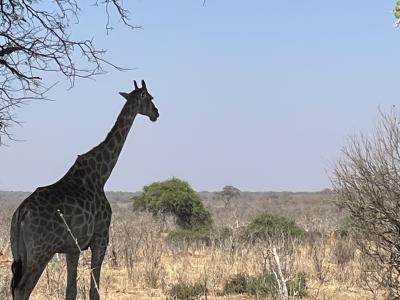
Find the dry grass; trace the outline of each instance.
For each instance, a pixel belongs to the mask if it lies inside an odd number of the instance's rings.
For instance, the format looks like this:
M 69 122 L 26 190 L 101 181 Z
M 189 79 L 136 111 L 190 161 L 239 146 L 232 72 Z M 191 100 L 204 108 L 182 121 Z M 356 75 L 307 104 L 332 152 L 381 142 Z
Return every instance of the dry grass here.
M 224 282 L 231 276 L 238 273 L 256 274 L 262 272 L 263 264 L 262 251 L 261 246 L 253 249 L 242 249 L 239 254 L 229 257 L 223 249 L 203 249 L 192 251 L 165 251 L 159 262 L 159 268 L 154 275 L 160 277 L 156 288 L 150 288 L 147 282 L 148 263 L 144 257 L 135 257 L 135 275 L 133 279 L 129 279 L 127 269 L 123 266 L 113 269 L 107 261 L 103 269 L 101 281 L 101 292 L 103 299 L 165 299 L 165 294 L 168 287 L 173 284 L 180 281 L 190 282 L 206 280 L 211 294 L 208 298 L 213 299 L 225 298 L 215 296 L 222 287 Z M 324 271 L 325 281 L 321 284 L 317 277 L 320 276 L 315 271 L 312 259 L 309 255 L 309 248 L 305 247 L 289 258 L 290 267 L 297 271 L 305 271 L 309 276 L 309 299 L 373 299 L 373 295 L 363 290 L 357 283 L 360 276 L 356 261 L 353 261 L 343 269 L 330 261 L 332 258 L 329 253 Z M 66 276 L 66 268 L 63 260 L 55 257 L 44 272 L 38 285 L 32 295 L 32 299 L 42 300 L 47 299 L 64 299 L 64 288 Z M 88 254 L 81 259 L 79 277 L 79 299 L 85 299 L 84 294 L 88 292 L 89 285 Z M 229 296 L 228 299 L 251 299 L 251 297 L 237 297 Z M 0 268 L 0 274 L 4 275 L 10 269 Z
M 379 299 L 380 291 L 370 283 L 361 268 L 362 262 L 351 241 L 338 238 L 329 233 L 332 226 L 332 220 L 327 224 L 317 218 L 306 224 L 311 228 L 319 228 L 318 233 L 312 234 L 301 240 L 277 239 L 255 244 L 238 243 L 229 238 L 219 243 L 173 246 L 165 242 L 166 231 L 171 227 L 170 223 L 165 224 L 146 214 L 133 213 L 125 206 L 114 205 L 110 245 L 102 270 L 100 289 L 103 299 L 166 299 L 168 289 L 174 284 L 180 282 L 200 282 L 206 285 L 209 291 L 207 299 L 255 299 L 241 295 L 218 296 L 226 281 L 232 276 L 239 273 L 245 273 L 249 275 L 258 275 L 275 268 L 270 249 L 275 246 L 279 255 L 284 276 L 289 279 L 299 272 L 307 273 L 308 299 Z M 44 272 L 31 298 L 39 300 L 48 299 L 64 299 L 64 292 L 66 281 L 66 268 L 63 255 L 56 255 Z M 9 220 L 15 205 L 0 204 L 0 250 L 5 255 L 0 255 L 0 299 L 11 299 L 8 292 L 9 280 L 10 251 L 8 246 Z M 88 299 L 89 281 L 90 252 L 81 256 L 78 279 L 78 299 Z M 251 214 L 247 209 L 248 216 L 240 216 L 240 224 L 245 224 Z M 225 211 L 225 224 L 235 223 Z M 224 219 L 220 214 L 217 218 L 222 224 Z M 219 209 L 213 208 L 214 217 Z M 304 216 L 296 216 L 305 222 Z

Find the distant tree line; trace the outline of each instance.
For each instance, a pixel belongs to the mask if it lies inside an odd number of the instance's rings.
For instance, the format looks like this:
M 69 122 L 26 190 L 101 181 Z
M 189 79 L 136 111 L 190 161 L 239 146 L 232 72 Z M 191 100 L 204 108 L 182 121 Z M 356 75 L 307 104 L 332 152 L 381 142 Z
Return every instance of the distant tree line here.
M 175 242 L 180 240 L 191 241 L 208 241 L 213 230 L 213 222 L 211 213 L 203 204 L 199 196 L 190 186 L 187 182 L 176 178 L 172 178 L 167 180 L 159 182 L 155 182 L 143 188 L 142 192 L 133 197 L 133 206 L 134 210 L 144 210 L 149 212 L 156 216 L 166 216 L 171 215 L 175 217 L 177 228 L 169 233 L 168 239 Z M 222 234 L 229 234 L 231 230 L 241 231 L 235 233 L 241 241 L 253 243 L 259 241 L 264 241 L 276 237 L 288 236 L 293 237 L 300 237 L 304 236 L 305 231 L 301 228 L 293 221 L 281 216 L 274 216 L 262 211 L 260 214 L 253 218 L 247 226 L 240 229 L 238 225 L 234 228 L 227 227 L 222 229 Z M 225 208 L 230 207 L 230 200 L 239 197 L 241 191 L 233 186 L 227 185 L 221 191 L 216 193 L 216 199 L 224 201 Z

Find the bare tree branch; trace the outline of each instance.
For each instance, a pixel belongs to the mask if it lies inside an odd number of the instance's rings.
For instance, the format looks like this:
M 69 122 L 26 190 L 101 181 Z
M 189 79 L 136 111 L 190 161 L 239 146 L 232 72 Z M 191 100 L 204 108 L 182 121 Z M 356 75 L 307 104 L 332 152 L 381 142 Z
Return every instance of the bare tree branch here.
M 379 285 L 387 289 L 390 295 L 400 298 L 400 168 L 400 118 L 394 109 L 389 114 L 381 113 L 379 123 L 373 135 L 369 137 L 362 135 L 351 138 L 348 144 L 343 149 L 343 158 L 337 162 L 333 174 L 333 184 L 338 195 L 338 204 L 348 210 L 352 221 L 352 227 L 356 242 L 363 254 L 372 259 L 380 266 L 374 277 L 378 281 Z
M 89 78 L 95 75 L 105 73 L 104 66 L 110 66 L 119 70 L 123 69 L 104 59 L 105 50 L 96 48 L 92 39 L 75 40 L 70 33 L 71 25 L 79 23 L 80 6 L 76 0 L 55 0 L 50 2 L 41 0 L 34 1 L 30 0 L 0 0 L 0 139 L 5 136 L 11 139 L 10 128 L 13 124 L 18 124 L 15 114 L 15 109 L 31 100 L 38 99 L 46 99 L 46 93 L 52 85 L 43 82 L 42 77 L 46 72 L 56 72 L 68 79 L 72 88 L 77 78 Z M 127 26 L 131 28 L 137 28 L 129 23 L 129 11 L 124 9 L 120 0 L 96 0 L 95 5 L 104 7 L 107 19 L 106 30 L 112 30 L 110 11 L 114 10 L 119 19 Z

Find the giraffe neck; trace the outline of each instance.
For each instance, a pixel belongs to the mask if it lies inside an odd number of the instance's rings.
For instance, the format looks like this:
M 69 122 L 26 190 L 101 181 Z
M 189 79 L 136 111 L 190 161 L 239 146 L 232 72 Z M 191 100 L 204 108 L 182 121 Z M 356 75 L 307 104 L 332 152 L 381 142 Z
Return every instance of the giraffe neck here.
M 116 164 L 128 134 L 131 128 L 138 111 L 138 103 L 135 101 L 127 101 L 120 113 L 114 125 L 106 137 L 105 140 L 86 153 L 79 156 L 67 174 L 85 182 L 90 181 L 89 184 L 99 185 L 103 187 L 111 174 L 113 169 Z

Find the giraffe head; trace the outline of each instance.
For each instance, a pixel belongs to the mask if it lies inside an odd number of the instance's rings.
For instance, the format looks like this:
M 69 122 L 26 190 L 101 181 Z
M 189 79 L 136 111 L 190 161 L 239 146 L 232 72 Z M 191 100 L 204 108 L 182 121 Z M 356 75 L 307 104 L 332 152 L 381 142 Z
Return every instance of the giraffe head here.
M 120 91 L 120 95 L 124 97 L 128 101 L 133 101 L 138 103 L 138 113 L 143 115 L 148 116 L 151 121 L 156 121 L 159 116 L 158 110 L 152 101 L 153 97 L 148 93 L 145 82 L 144 80 L 141 80 L 142 86 L 143 87 L 139 88 L 135 80 L 134 83 L 134 90 L 129 93 L 121 92 Z

